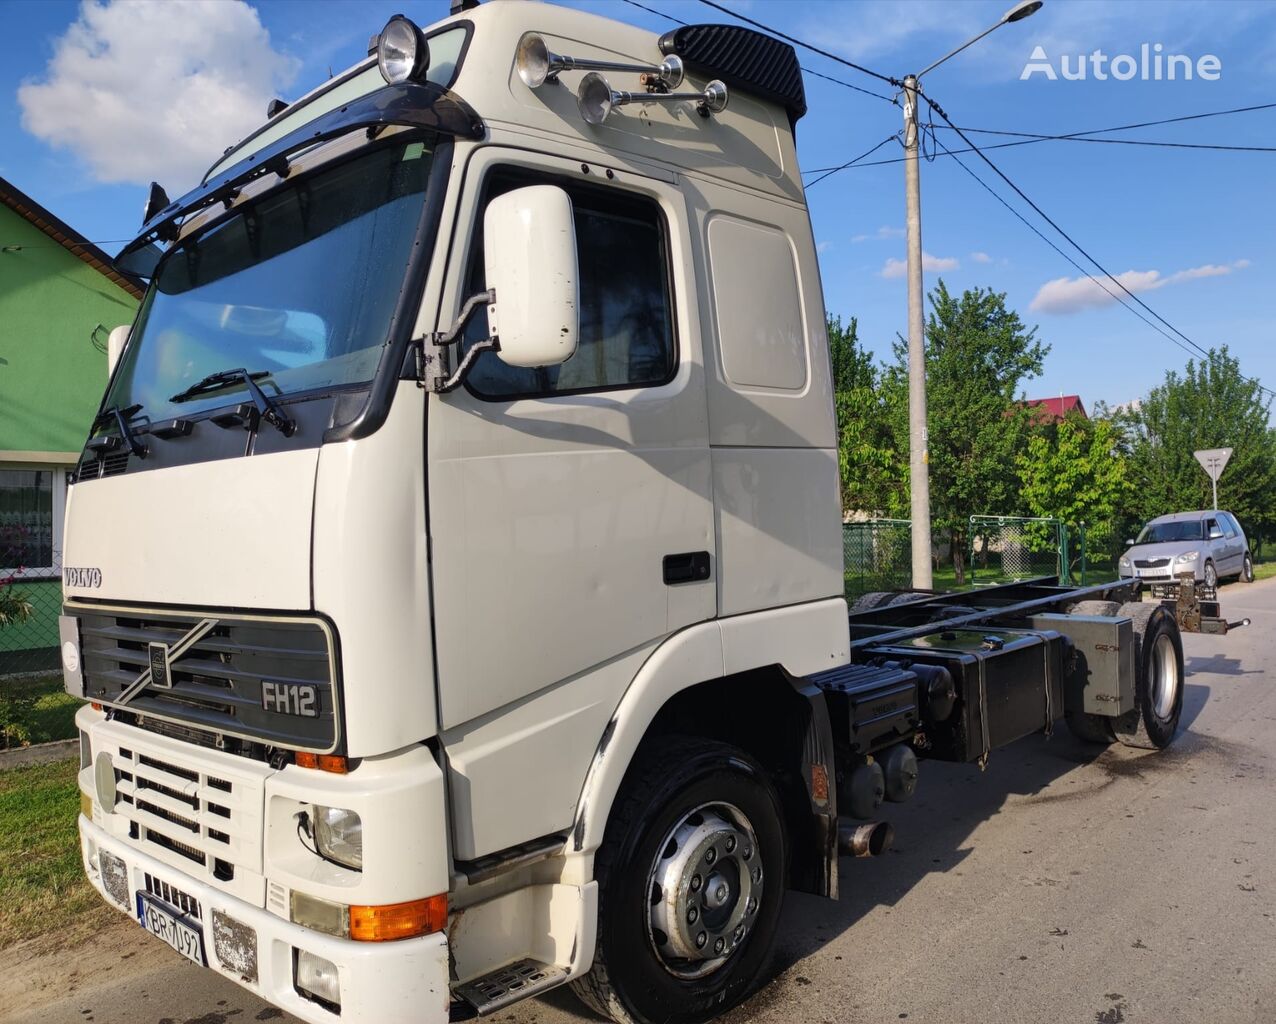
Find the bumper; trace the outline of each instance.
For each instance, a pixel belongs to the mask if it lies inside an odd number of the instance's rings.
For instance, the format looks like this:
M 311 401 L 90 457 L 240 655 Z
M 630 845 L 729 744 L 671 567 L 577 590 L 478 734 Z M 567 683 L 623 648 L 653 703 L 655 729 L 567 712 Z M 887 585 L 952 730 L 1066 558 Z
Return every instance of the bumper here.
M 1148 583 L 1159 583 L 1172 582 L 1178 578 L 1178 573 L 1193 570 L 1194 578 L 1199 582 L 1204 579 L 1201 565 L 1180 567 L 1173 564 L 1162 567 L 1155 567 L 1143 568 L 1139 567 L 1119 569 L 1119 578 L 1124 579 L 1138 579 Z
M 200 903 L 200 929 L 208 966 L 267 1001 L 312 1024 L 343 1022 L 387 1024 L 442 1024 L 449 1019 L 449 948 L 444 933 L 387 943 L 356 942 L 320 934 L 234 898 L 129 846 L 82 816 L 79 820 L 82 856 L 89 879 L 108 903 L 136 919 L 135 903 L 148 875 L 180 890 Z M 294 986 L 294 960 L 297 949 L 312 953 L 337 965 L 342 1003 L 338 1013 L 302 996 Z M 256 977 L 246 976 L 242 959 L 237 967 L 220 963 L 212 927 L 214 910 L 256 933 Z M 103 849 L 127 865 L 128 907 L 109 894 L 97 858 Z

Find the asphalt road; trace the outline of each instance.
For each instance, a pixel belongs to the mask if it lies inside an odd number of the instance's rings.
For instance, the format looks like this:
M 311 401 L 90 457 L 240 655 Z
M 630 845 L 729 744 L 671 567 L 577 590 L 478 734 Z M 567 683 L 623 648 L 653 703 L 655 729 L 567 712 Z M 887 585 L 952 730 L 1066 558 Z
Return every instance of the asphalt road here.
M 789 894 L 770 984 L 727 1018 L 730 1024 L 785 1022 L 952 1024 L 1007 1022 L 1050 1024 L 1263 1024 L 1276 1020 L 1276 761 L 1276 580 L 1223 591 L 1228 617 L 1252 616 L 1254 626 L 1227 637 L 1185 637 L 1189 676 L 1182 730 L 1171 750 L 1156 755 L 1117 747 L 1098 753 L 1063 735 L 1029 739 L 993 755 L 986 771 L 923 763 L 918 797 L 893 815 L 897 836 L 893 849 L 875 861 L 843 861 L 840 902 Z M 46 1024 L 224 1024 L 288 1018 L 124 924 L 70 954 L 0 961 L 0 1020 Z M 497 1014 L 506 1024 L 565 1024 L 595 1020 L 564 990 Z

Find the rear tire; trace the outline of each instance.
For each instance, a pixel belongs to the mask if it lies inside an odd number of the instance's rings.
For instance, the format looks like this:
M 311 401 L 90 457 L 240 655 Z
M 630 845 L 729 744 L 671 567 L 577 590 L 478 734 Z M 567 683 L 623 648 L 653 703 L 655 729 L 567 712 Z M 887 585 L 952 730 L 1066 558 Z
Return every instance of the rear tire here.
M 1251 554 L 1247 551 L 1244 556 L 1240 580 L 1245 583 L 1253 583 L 1255 578 L 1252 558 Z
M 621 1024 L 700 1024 L 741 1002 L 760 980 L 776 930 L 787 878 L 787 845 L 780 799 L 765 771 L 748 754 L 727 744 L 688 737 L 655 739 L 631 766 L 615 802 L 594 867 L 599 886 L 598 937 L 591 971 L 571 983 L 576 995 L 592 1010 Z
M 1172 740 L 1177 730 L 1182 710 L 1184 682 L 1184 661 L 1180 634 L 1176 620 L 1164 605 L 1138 602 L 1122 605 L 1118 614 L 1133 619 L 1135 650 L 1135 709 L 1111 721 L 1114 734 L 1124 745 L 1146 749 L 1164 749 Z
M 1120 606 L 1118 602 L 1105 600 L 1085 600 L 1076 603 L 1068 609 L 1068 615 L 1087 615 L 1112 617 L 1117 616 Z
M 874 609 L 886 603 L 895 596 L 894 592 L 869 592 L 859 596 L 850 607 L 849 612 L 853 614 Z

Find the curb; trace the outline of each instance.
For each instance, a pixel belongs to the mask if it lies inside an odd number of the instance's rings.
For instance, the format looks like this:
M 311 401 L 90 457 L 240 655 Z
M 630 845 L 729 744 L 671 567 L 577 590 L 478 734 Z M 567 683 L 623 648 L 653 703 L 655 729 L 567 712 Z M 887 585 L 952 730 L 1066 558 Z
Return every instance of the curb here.
M 0 751 L 0 770 L 29 765 L 49 763 L 66 759 L 76 756 L 79 748 L 79 739 L 71 739 Z

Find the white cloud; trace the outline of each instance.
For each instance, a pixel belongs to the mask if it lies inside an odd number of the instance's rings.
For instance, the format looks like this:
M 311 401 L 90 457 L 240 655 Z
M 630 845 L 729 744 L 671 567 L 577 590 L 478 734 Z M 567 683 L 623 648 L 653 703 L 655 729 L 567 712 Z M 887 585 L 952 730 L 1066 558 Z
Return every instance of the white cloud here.
M 857 243 L 869 240 L 885 240 L 905 237 L 905 231 L 903 227 L 881 226 L 875 232 L 856 235 L 851 238 L 852 243 Z
M 17 91 L 24 129 L 50 145 L 81 157 L 95 180 L 111 183 L 160 181 L 174 197 L 192 186 L 225 147 L 247 135 L 265 120 L 266 103 L 295 78 L 300 62 L 275 50 L 254 8 L 241 0 L 190 0 L 181 4 L 123 0 L 105 3 L 84 0 L 77 19 L 57 41 L 42 79 L 25 81 Z
M 1116 297 L 1125 294 L 1113 284 L 1107 284 L 1105 288 L 1086 277 L 1072 278 L 1063 277 L 1049 281 L 1041 286 L 1028 308 L 1034 311 L 1065 315 L 1091 308 L 1100 308 L 1117 302 Z M 1241 259 L 1230 264 L 1220 265 L 1209 264 L 1180 271 L 1164 276 L 1157 270 L 1138 271 L 1130 270 L 1114 276 L 1130 293 L 1136 294 L 1191 280 L 1226 275 L 1249 266 L 1249 260 Z
M 988 264 L 992 262 L 992 258 L 985 252 L 978 251 L 970 253 L 970 258 L 975 262 L 981 264 Z
M 922 265 L 925 272 L 940 272 L 954 270 L 959 267 L 959 262 L 956 258 L 948 257 L 936 257 L 923 251 Z M 907 263 L 905 259 L 888 258 L 882 269 L 881 276 L 888 279 L 905 277 L 907 272 Z
M 816 244 L 817 252 L 822 254 L 832 248 L 833 244 L 831 241 L 821 241 Z

